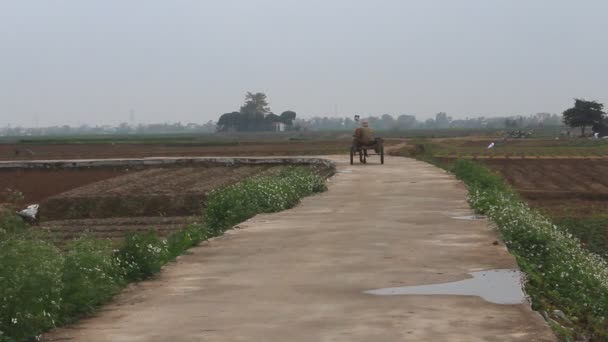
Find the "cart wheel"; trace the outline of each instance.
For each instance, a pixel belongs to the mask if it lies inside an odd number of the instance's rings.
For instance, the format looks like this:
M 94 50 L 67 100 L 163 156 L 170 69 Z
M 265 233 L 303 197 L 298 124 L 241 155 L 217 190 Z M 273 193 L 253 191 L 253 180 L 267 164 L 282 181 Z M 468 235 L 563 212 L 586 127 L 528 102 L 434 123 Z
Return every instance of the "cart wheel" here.
M 353 165 L 354 163 L 354 156 L 355 152 L 353 147 L 351 147 L 350 152 L 350 165 Z
M 380 148 L 380 157 L 381 163 L 383 166 L 384 162 L 384 148 L 382 145 Z

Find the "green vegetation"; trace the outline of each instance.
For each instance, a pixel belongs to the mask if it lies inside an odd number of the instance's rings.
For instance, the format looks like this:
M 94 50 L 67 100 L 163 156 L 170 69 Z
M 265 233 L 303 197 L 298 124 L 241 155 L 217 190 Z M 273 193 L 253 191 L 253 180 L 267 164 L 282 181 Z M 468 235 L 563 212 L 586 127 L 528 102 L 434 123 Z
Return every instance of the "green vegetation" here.
M 64 258 L 58 249 L 49 242 L 38 239 L 9 238 L 0 244 L 0 287 L 2 294 L 0 301 L 0 339 L 20 341 L 31 337 L 42 331 L 53 327 L 60 320 L 63 286 L 62 278 Z
M 0 211 L 0 290 L 0 341 L 18 341 L 31 340 L 44 331 L 54 327 L 74 320 L 106 301 L 129 282 L 145 279 L 160 271 L 162 266 L 190 248 L 209 238 L 221 235 L 233 225 L 258 213 L 279 211 L 296 205 L 300 198 L 325 189 L 324 180 L 310 169 L 299 167 L 284 169 L 277 174 L 250 179 L 213 192 L 210 196 L 208 206 L 203 215 L 203 223 L 192 225 L 162 240 L 153 230 L 147 233 L 129 235 L 118 250 L 113 250 L 111 241 L 84 236 L 69 243 L 65 250 L 61 250 L 52 244 L 49 236 L 32 231 L 9 210 Z
M 500 231 L 505 243 L 511 252 L 516 257 L 521 268 L 527 275 L 526 289 L 531 298 L 534 309 L 549 312 L 555 309 L 561 310 L 567 318 L 554 320 L 552 324 L 562 339 L 570 341 L 583 338 L 587 338 L 593 341 L 605 341 L 608 336 L 608 264 L 604 259 L 582 247 L 579 240 L 563 229 L 555 225 L 538 212 L 528 207 L 504 182 L 501 177 L 493 173 L 484 167 L 471 161 L 459 160 L 453 164 L 451 171 L 469 186 L 469 202 L 476 211 L 489 217 L 496 225 Z
M 83 236 L 70 242 L 64 255 L 62 275 L 62 289 L 60 301 L 58 301 L 61 315 L 65 320 L 90 311 L 109 298 L 121 288 L 124 283 L 123 271 L 115 258 L 111 241 L 104 239 L 97 239 L 91 236 Z
M 290 208 L 297 204 L 300 198 L 318 192 L 325 191 L 325 184 L 323 179 L 309 170 L 295 167 L 285 169 L 273 176 L 253 178 L 221 189 L 212 193 L 209 197 L 205 213 L 205 220 L 209 226 L 218 229 L 224 229 L 249 218 L 258 213 L 274 212 Z
M 588 125 L 593 127 L 594 132 L 600 132 L 604 133 L 606 131 L 605 114 L 603 110 L 604 105 L 595 101 L 588 101 L 581 99 L 575 99 L 574 107 L 568 109 L 563 112 L 563 121 L 571 127 L 581 127 L 581 136 L 585 136 L 585 129 Z
M 155 231 L 150 230 L 146 233 L 132 233 L 126 236 L 124 243 L 117 256 L 117 260 L 124 271 L 125 278 L 131 281 L 136 281 L 145 279 L 158 272 L 167 261 L 168 252 L 166 240 L 162 240 Z
M 553 218 L 552 221 L 560 227 L 567 230 L 570 233 L 581 240 L 582 244 L 591 251 L 608 259 L 608 216 L 604 215 L 596 215 L 598 216 L 584 217 L 571 217 Z

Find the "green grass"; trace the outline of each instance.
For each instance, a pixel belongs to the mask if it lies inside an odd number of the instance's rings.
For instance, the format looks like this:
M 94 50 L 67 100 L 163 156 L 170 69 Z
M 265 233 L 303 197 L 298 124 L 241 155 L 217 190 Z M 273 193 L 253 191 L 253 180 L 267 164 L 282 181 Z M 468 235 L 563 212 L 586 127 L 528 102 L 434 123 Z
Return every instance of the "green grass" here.
M 221 235 L 234 225 L 258 213 L 279 211 L 296 205 L 301 197 L 325 190 L 325 180 L 308 168 L 292 167 L 283 170 L 277 174 L 250 179 L 212 192 L 203 216 L 203 223 L 196 223 L 162 240 L 153 230 L 143 234 L 129 234 L 119 250 L 114 250 L 110 241 L 85 235 L 71 242 L 64 251 L 52 245 L 50 236 L 36 232 L 28 227 L 9 210 L 0 211 L 0 290 L 0 342 L 31 340 L 46 330 L 70 322 L 91 311 L 109 299 L 129 282 L 143 280 L 160 271 L 162 266 L 190 248 L 209 238 Z

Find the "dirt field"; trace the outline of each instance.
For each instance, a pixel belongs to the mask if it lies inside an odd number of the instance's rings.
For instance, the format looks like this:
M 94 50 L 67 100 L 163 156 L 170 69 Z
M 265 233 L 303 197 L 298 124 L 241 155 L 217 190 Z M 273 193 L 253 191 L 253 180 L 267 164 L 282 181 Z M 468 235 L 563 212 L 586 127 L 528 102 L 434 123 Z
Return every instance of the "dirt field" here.
M 126 174 L 130 172 L 128 168 L 120 167 L 106 167 L 102 168 L 76 169 L 21 169 L 17 170 L 13 169 L 8 170 L 4 169 L 0 169 L 0 203 L 8 201 L 6 189 L 13 189 L 22 192 L 24 198 L 15 204 L 21 205 L 32 203 L 39 202 L 51 196 L 91 183 Z
M 457 138 L 428 139 L 411 141 L 409 145 L 395 152 L 399 155 L 426 157 L 431 156 L 446 167 L 459 158 L 468 158 L 483 163 L 499 173 L 524 197 L 529 204 L 541 210 L 553 218 L 574 217 L 584 217 L 608 214 L 608 142 L 603 139 L 598 140 L 588 139 L 511 139 L 505 142 L 497 142 L 497 148 L 487 149 L 488 144 L 496 140 L 486 137 L 461 137 Z
M 262 156 L 297 155 L 332 154 L 339 152 L 347 153 L 350 140 L 306 141 L 286 141 L 240 143 L 236 145 L 223 145 L 215 146 L 179 144 L 112 144 L 108 143 L 100 144 L 0 144 L 0 160 L 82 159 L 87 158 L 95 159 L 104 158 L 132 158 L 170 156 Z
M 484 159 L 483 163 L 502 174 L 507 180 L 532 206 L 542 209 L 553 217 L 570 216 L 585 216 L 608 212 L 608 159 L 544 159 Z
M 168 216 L 186 216 L 199 214 L 202 209 L 208 192 L 214 189 L 233 183 L 251 176 L 277 171 L 281 166 L 244 166 L 232 167 L 217 166 L 213 167 L 186 167 L 154 168 L 133 172 L 120 176 L 82 186 L 46 199 L 42 202 L 41 220 L 80 219 L 105 218 L 115 217 Z
M 24 199 L 15 204 L 19 207 L 34 203 L 40 203 L 40 229 L 49 231 L 59 240 L 72 238 L 86 231 L 100 237 L 121 238 L 128 232 L 154 229 L 164 235 L 178 229 L 182 229 L 190 222 L 198 220 L 203 209 L 209 192 L 220 187 L 235 183 L 249 177 L 277 172 L 285 166 L 274 165 L 244 165 L 222 166 L 211 164 L 191 164 L 160 167 L 95 167 L 70 169 L 60 168 L 16 170 L 0 169 L 0 187 L 4 189 L 9 188 L 20 191 L 24 194 Z M 9 202 L 8 194 L 5 190 L 0 198 L 0 203 Z M 319 169 L 320 173 L 328 171 Z
M 189 216 L 181 216 L 177 217 L 166 217 L 106 218 L 75 220 L 60 220 L 45 222 L 41 225 L 41 229 L 45 230 L 50 232 L 52 237 L 60 244 L 70 239 L 77 238 L 85 232 L 89 233 L 101 238 L 109 238 L 116 241 L 120 241 L 128 232 L 145 232 L 150 230 L 154 230 L 162 236 L 166 236 L 175 231 L 182 229 L 192 222 L 196 222 L 197 218 Z
M 154 229 L 164 233 L 184 227 L 186 223 L 196 218 L 202 210 L 208 192 L 216 188 L 236 182 L 250 176 L 273 171 L 277 167 L 259 166 L 235 167 L 195 167 L 148 168 L 138 167 L 103 167 L 68 169 L 38 169 L 0 170 L 0 203 L 9 201 L 11 194 L 7 189 L 18 190 L 24 197 L 16 203 L 20 206 L 33 203 L 40 203 L 41 228 L 54 232 L 56 236 L 70 238 L 86 230 L 100 236 L 121 237 L 127 232 Z M 308 155 L 346 153 L 350 142 L 348 137 L 330 140 L 289 140 L 285 138 L 247 142 L 213 141 L 193 144 L 165 143 L 50 143 L 0 144 L 0 160 L 42 160 L 77 159 L 134 158 L 169 156 L 253 156 Z

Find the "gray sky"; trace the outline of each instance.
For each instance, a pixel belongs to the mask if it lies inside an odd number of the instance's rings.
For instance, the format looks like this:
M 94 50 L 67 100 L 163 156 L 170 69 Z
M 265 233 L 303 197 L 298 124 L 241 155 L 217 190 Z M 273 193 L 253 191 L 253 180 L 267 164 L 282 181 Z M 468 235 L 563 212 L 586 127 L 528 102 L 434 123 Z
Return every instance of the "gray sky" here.
M 576 96 L 608 103 L 608 0 L 307 0 L 0 0 L 0 125 L 71 124 L 114 124 L 129 120 L 129 110 L 135 110 L 135 122 L 203 122 L 239 108 L 246 91 L 266 91 L 273 111 L 296 110 L 300 116 L 333 115 L 336 105 L 339 114 L 415 114 L 422 120 L 442 110 L 455 117 L 483 115 L 526 114 L 545 111 L 562 113 Z

